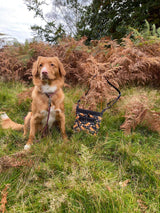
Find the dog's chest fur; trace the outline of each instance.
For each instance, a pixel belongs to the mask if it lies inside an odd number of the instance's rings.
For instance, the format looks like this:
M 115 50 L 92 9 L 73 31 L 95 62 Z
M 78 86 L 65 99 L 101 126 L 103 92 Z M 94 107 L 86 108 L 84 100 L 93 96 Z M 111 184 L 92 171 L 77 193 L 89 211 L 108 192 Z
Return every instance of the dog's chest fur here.
M 47 84 L 43 85 L 41 87 L 42 92 L 45 93 L 53 93 L 57 90 L 57 86 L 50 86 Z
M 42 122 L 43 128 L 47 123 L 47 118 L 48 120 L 48 125 L 49 129 L 51 128 L 56 119 L 56 115 L 55 106 L 51 106 L 50 108 L 49 120 L 48 118 L 48 114 L 49 112 L 46 110 L 42 110 L 41 113 L 43 115 Z M 45 86 L 44 84 L 41 88 L 43 93 L 53 93 L 57 90 L 57 86 L 49 86 L 47 83 Z
M 52 106 L 50 109 L 50 113 L 48 121 L 48 125 L 49 129 L 51 128 L 56 119 L 56 115 L 55 106 Z M 43 110 L 42 109 L 41 113 L 43 116 L 42 123 L 43 127 L 47 124 L 48 112 L 49 111 Z

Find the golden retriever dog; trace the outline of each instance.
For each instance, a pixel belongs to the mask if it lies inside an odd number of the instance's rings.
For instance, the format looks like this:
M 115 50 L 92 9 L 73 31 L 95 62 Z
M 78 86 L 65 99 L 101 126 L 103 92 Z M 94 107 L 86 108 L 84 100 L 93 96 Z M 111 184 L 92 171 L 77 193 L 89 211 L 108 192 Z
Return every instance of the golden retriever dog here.
M 47 128 L 52 129 L 54 122 L 58 123 L 63 139 L 68 139 L 65 130 L 65 125 L 64 102 L 64 94 L 62 88 L 64 84 L 64 77 L 66 73 L 62 64 L 57 57 L 45 57 L 39 56 L 36 62 L 34 62 L 32 70 L 34 88 L 32 93 L 32 97 L 31 112 L 29 112 L 25 118 L 24 125 L 18 126 L 19 125 L 10 120 L 7 115 L 3 114 L 1 117 L 3 121 L 2 124 L 2 128 L 22 129 L 24 129 L 24 136 L 28 135 L 27 134 L 28 130 L 30 130 L 29 134 L 29 138 L 24 148 L 26 150 L 30 149 L 30 148 L 33 143 L 36 133 L 41 131 L 42 133 Z M 8 124 L 7 122 L 8 119 Z

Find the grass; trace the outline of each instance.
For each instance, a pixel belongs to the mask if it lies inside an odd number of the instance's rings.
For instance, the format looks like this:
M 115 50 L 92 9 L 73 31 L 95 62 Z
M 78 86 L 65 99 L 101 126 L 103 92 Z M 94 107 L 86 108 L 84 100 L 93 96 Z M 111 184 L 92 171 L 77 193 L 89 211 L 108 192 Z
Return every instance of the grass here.
M 160 147 L 159 136 L 156 132 L 152 132 L 142 126 L 138 126 L 134 132 L 126 137 L 120 129 L 120 125 L 123 123 L 124 119 L 121 112 L 117 111 L 115 106 L 104 114 L 100 130 L 97 136 L 92 136 L 83 132 L 77 133 L 73 132 L 72 127 L 74 123 L 75 115 L 73 111 L 73 106 L 79 98 L 84 92 L 83 88 L 76 87 L 75 89 L 65 89 L 66 128 L 69 139 L 68 143 L 64 144 L 59 133 L 56 129 L 48 137 L 43 139 L 32 147 L 31 152 L 24 158 L 31 163 L 27 166 L 13 167 L 1 171 L 0 176 L 0 192 L 4 189 L 6 184 L 10 184 L 8 191 L 6 207 L 8 212 L 14 212 L 18 213 L 27 212 L 48 212 L 91 213 L 130 212 L 159 212 L 159 189 L 160 183 L 159 179 L 160 173 Z M 23 124 L 23 119 L 29 109 L 30 103 L 29 99 L 18 106 L 17 94 L 23 90 L 25 86 L 18 83 L 0 83 L 0 111 L 6 111 L 9 116 L 15 121 Z M 26 141 L 22 136 L 22 132 L 18 132 L 11 130 L 4 130 L 0 129 L 0 156 L 11 156 L 15 153 L 22 150 Z M 156 110 L 160 99 L 158 93 L 147 87 L 147 92 L 157 94 L 155 105 Z M 137 89 L 129 88 L 125 90 L 122 90 L 122 94 L 133 94 Z

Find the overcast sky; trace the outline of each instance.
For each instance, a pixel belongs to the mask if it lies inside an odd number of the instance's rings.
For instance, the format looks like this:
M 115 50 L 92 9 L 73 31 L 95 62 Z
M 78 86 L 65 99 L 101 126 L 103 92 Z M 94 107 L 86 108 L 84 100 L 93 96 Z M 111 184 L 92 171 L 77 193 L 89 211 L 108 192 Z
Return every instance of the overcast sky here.
M 0 33 L 3 33 L 15 38 L 20 42 L 24 42 L 25 40 L 33 37 L 32 34 L 32 30 L 31 32 L 30 26 L 36 24 L 40 24 L 41 22 L 41 20 L 37 18 L 34 18 L 34 13 L 28 10 L 25 4 L 24 5 L 24 0 L 0 0 Z

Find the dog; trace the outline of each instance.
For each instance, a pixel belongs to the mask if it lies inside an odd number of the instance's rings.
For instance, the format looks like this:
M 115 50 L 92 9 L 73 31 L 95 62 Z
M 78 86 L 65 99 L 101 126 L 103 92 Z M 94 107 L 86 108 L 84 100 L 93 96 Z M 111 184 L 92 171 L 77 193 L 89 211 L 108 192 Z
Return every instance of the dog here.
M 66 74 L 63 65 L 57 57 L 45 57 L 39 56 L 37 60 L 33 65 L 32 72 L 34 88 L 32 93 L 32 97 L 31 112 L 28 112 L 27 116 L 26 116 L 24 121 L 24 125 L 20 125 L 15 123 L 9 119 L 9 117 L 5 114 L 1 115 L 2 121 L 2 128 L 4 127 L 5 129 L 10 128 L 19 130 L 23 128 L 24 132 L 24 136 L 26 136 L 29 129 L 29 138 L 24 148 L 25 150 L 29 150 L 35 138 L 36 133 L 44 130 L 44 132 L 46 128 L 52 129 L 53 125 L 55 122 L 59 125 L 63 140 L 67 140 L 67 137 L 65 129 L 65 125 L 64 102 L 64 94 L 62 89 L 64 84 L 64 77 Z

